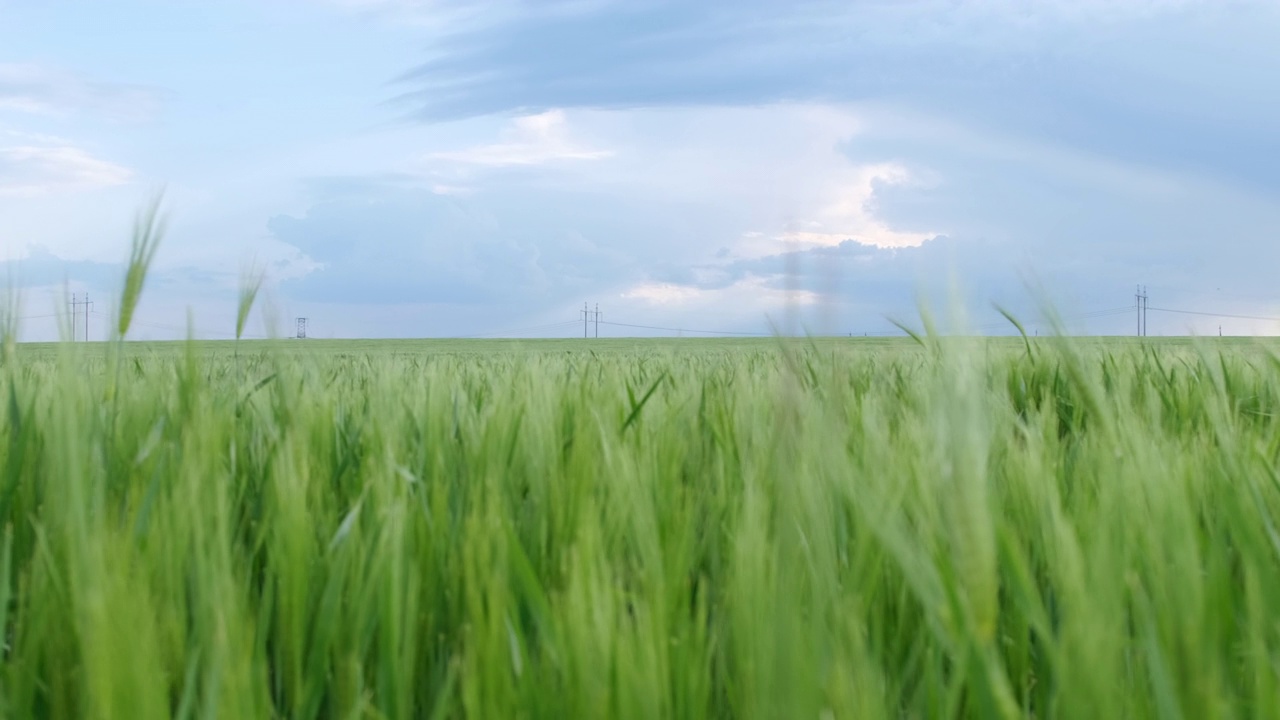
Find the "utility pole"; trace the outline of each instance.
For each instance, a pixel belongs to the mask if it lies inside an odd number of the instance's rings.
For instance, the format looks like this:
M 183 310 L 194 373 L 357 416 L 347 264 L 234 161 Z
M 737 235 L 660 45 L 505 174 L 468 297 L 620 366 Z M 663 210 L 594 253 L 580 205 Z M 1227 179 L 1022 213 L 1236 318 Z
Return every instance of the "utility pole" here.
M 307 318 L 303 317 L 298 317 L 296 320 L 296 339 L 307 339 Z
M 83 300 L 79 300 L 74 292 L 70 301 L 72 326 L 71 340 L 74 342 L 78 340 L 78 329 L 79 323 L 78 321 L 79 309 L 82 305 L 85 309 L 84 336 L 84 342 L 89 342 L 89 317 L 92 305 L 89 299 L 88 293 L 85 293 Z
M 581 312 L 584 325 L 584 339 L 591 337 L 590 328 L 592 321 L 594 321 L 595 327 L 595 337 L 599 338 L 599 328 L 600 318 L 602 314 L 597 303 L 594 311 L 590 309 L 588 303 L 584 301 L 584 306 Z
M 1147 295 L 1145 286 L 1138 285 L 1136 291 L 1135 295 L 1137 314 L 1137 334 L 1141 337 L 1147 335 L 1146 326 Z

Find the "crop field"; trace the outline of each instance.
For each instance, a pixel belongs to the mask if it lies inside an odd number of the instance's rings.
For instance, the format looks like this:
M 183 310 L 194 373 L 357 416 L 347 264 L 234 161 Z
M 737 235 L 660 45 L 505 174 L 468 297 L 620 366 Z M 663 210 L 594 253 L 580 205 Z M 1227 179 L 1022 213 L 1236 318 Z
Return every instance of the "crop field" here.
M 438 341 L 7 345 L 0 368 L 0 712 L 3 717 L 204 718 L 1229 718 L 1280 717 L 1280 345 L 1245 340 L 923 339 Z

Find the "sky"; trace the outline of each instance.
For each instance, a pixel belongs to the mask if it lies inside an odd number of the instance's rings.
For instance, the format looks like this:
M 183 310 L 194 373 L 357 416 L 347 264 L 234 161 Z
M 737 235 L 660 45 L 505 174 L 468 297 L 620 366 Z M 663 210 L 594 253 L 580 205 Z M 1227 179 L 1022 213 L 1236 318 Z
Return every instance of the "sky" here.
M 90 298 L 89 338 L 103 339 L 117 305 L 133 223 L 140 209 L 161 192 L 167 227 L 130 338 L 232 337 L 241 278 L 261 271 L 266 285 L 248 335 L 293 335 L 296 317 L 307 317 L 310 337 L 580 337 L 584 304 L 600 311 L 600 336 L 802 333 L 876 335 L 921 323 L 922 308 L 946 328 L 996 334 L 1013 332 L 997 305 L 1024 319 L 1029 330 L 1048 333 L 1047 307 L 1074 333 L 1134 334 L 1136 286 L 1147 287 L 1149 335 L 1280 334 L 1280 94 L 1280 1 L 1263 0 L 237 0 L 0 0 L 0 279 L 18 299 L 23 340 L 50 340 L 68 332 L 69 295 Z

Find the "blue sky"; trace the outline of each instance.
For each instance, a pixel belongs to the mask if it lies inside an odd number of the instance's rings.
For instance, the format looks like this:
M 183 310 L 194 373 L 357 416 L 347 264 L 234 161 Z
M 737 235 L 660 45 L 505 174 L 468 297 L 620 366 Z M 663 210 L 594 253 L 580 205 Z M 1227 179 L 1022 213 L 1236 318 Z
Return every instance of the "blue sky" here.
M 307 315 L 314 336 L 572 335 L 584 300 L 605 312 L 601 334 L 663 334 L 633 325 L 765 333 L 775 326 L 827 333 L 881 333 L 916 314 L 917 299 L 961 311 L 981 331 L 1004 332 L 992 301 L 1035 321 L 1038 287 L 1080 333 L 1131 333 L 1134 285 L 1149 287 L 1151 334 L 1280 333 L 1280 321 L 1167 312 L 1177 310 L 1261 318 L 1280 317 L 1280 163 L 1280 97 L 1270 90 L 1280 66 L 1280 5 L 1266 0 L 703 0 L 515 0 L 456 2 L 445 0 L 0 1 L 0 264 L 23 292 L 24 338 L 54 338 L 64 290 L 90 294 L 103 317 L 111 313 L 132 215 L 161 186 L 171 222 L 133 336 L 179 338 L 190 316 L 198 335 L 217 338 L 233 330 L 236 280 L 249 263 L 268 270 L 268 300 L 250 328 L 261 335 Z

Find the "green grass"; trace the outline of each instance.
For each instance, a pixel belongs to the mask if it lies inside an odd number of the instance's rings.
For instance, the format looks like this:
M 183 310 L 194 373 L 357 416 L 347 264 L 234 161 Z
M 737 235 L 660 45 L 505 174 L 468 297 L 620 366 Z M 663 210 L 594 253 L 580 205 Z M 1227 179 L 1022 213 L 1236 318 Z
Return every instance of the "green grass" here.
M 0 715 L 7 717 L 871 718 L 884 717 L 1272 717 L 1280 715 L 1280 366 L 1275 345 L 1242 341 L 1032 340 L 862 340 L 694 340 L 189 343 L 10 346 L 0 372 Z

